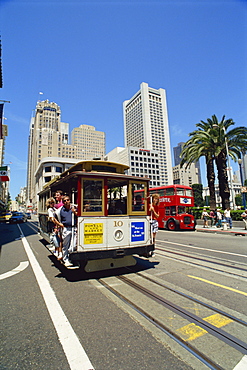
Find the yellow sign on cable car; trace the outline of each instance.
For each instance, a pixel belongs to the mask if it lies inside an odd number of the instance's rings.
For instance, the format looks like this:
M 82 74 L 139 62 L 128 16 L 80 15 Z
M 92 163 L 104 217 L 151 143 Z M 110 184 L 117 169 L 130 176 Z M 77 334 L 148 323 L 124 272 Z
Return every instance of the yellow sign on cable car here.
M 85 223 L 84 226 L 84 244 L 102 244 L 103 242 L 103 223 Z

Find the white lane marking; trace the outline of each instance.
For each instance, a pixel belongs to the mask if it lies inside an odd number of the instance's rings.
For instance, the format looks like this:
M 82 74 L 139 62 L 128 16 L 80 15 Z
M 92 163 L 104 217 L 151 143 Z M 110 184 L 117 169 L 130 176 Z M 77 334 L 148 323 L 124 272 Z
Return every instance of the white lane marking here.
M 10 277 L 24 270 L 28 267 L 29 263 L 28 261 L 23 261 L 25 262 L 20 262 L 19 266 L 18 266 L 12 270 L 7 272 L 0 275 L 0 280 L 2 280 L 6 278 Z
M 94 369 L 89 359 L 78 338 L 70 324 L 61 307 L 49 282 L 41 268 L 32 251 L 25 237 L 23 235 L 22 240 L 23 244 L 31 265 L 39 286 L 48 310 L 52 320 L 62 346 L 68 361 L 71 370 L 92 370 Z
M 245 355 L 240 361 L 233 369 L 234 370 L 246 370 L 247 368 L 247 355 Z
M 162 242 L 164 243 L 171 244 L 179 246 L 182 246 L 194 249 L 198 249 L 202 251 L 209 251 L 217 253 L 232 255 L 237 256 L 243 257 L 247 258 L 247 255 L 238 254 L 234 253 L 221 251 L 217 250 L 215 250 L 204 248 L 192 246 L 184 244 L 177 243 L 173 242 L 166 241 L 157 239 L 158 242 Z

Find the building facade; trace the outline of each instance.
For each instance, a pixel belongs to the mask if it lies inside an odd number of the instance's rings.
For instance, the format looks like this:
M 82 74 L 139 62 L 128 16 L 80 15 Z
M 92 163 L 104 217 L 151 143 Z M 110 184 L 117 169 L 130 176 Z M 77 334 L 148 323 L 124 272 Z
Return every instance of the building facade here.
M 157 90 L 149 87 L 147 83 L 142 83 L 140 86 L 140 90 L 129 100 L 125 101 L 123 104 L 124 126 L 124 131 L 125 147 L 134 147 L 157 152 L 159 160 L 159 174 L 158 174 L 160 185 L 168 185 L 173 183 L 171 155 L 167 108 L 165 90 L 161 88 Z
M 5 208 L 6 208 L 8 199 L 9 189 L 9 181 L 1 181 L 0 179 L 0 209 Z M 8 135 L 8 126 L 4 124 L 3 124 L 1 128 L 2 130 L 2 137 L 0 140 L 0 167 L 4 166 L 5 143 L 6 138 Z M 7 164 L 8 172 L 8 176 L 10 176 L 10 169 Z
M 237 208 L 235 204 L 235 202 L 233 202 L 232 196 L 233 194 L 234 200 L 236 195 L 241 195 L 241 184 L 238 182 L 233 182 L 232 185 L 232 192 L 231 189 L 231 185 L 229 182 L 230 194 L 230 206 L 232 209 L 236 209 Z M 217 184 L 215 184 L 215 189 L 216 203 L 216 207 L 222 207 L 221 198 L 219 192 L 219 185 Z M 203 190 L 203 198 L 207 197 L 208 199 L 210 196 L 209 187 L 204 187 Z M 208 203 L 207 205 L 209 205 Z
M 130 146 L 126 148 L 118 147 L 113 150 L 107 154 L 107 160 L 114 162 L 121 163 L 129 166 L 128 174 L 134 176 L 142 177 L 146 177 L 150 178 L 150 187 L 156 187 L 161 186 L 159 165 L 160 165 L 159 157 L 159 153 L 156 151 L 139 148 Z
M 60 108 L 56 103 L 47 101 L 38 101 L 36 107 L 34 117 L 31 118 L 30 127 L 28 146 L 28 160 L 27 183 L 27 206 L 30 202 L 35 209 L 37 206 L 37 197 L 35 179 L 34 173 L 35 173 L 42 159 L 48 157 L 71 158 L 75 158 L 75 147 L 74 147 L 68 143 L 69 133 L 69 124 L 61 122 L 61 112 Z
M 183 169 L 179 169 L 178 166 L 181 162 L 180 154 L 181 154 L 184 143 L 185 142 L 179 142 L 177 146 L 173 148 L 174 158 L 174 162 L 175 166 L 173 169 L 173 177 L 174 181 L 177 180 L 173 183 L 181 184 L 189 186 L 192 186 L 190 185 L 186 185 L 190 182 L 190 178 L 193 178 L 192 183 L 193 184 L 197 183 L 201 184 L 202 182 L 201 178 L 200 163 L 201 162 L 197 161 L 191 165 L 188 169 L 185 170 L 185 166 L 183 166 Z M 179 181 L 183 181 L 183 179 L 188 183 L 178 182 Z
M 88 125 L 84 124 L 72 130 L 71 138 L 71 142 L 74 147 L 76 147 L 76 156 L 78 160 L 90 160 L 94 158 L 99 158 L 104 159 L 105 155 L 105 133 L 100 131 L 96 131 L 95 127 Z
M 191 187 L 193 184 L 197 184 L 200 183 L 199 180 L 199 174 L 198 169 L 195 164 L 196 163 L 192 163 L 186 170 L 185 167 L 180 168 L 180 165 L 173 167 L 173 180 L 174 184 L 179 184 L 189 186 Z
M 43 186 L 65 171 L 78 162 L 78 160 L 76 159 L 71 159 L 67 158 L 67 159 L 56 157 L 46 157 L 41 160 L 35 173 L 34 172 L 35 184 L 35 193 L 38 194 L 43 188 Z
M 181 160 L 180 155 L 182 151 L 182 149 L 184 142 L 179 142 L 181 143 L 178 143 L 176 147 L 173 147 L 174 158 L 174 162 L 175 166 L 178 166 L 180 164 Z

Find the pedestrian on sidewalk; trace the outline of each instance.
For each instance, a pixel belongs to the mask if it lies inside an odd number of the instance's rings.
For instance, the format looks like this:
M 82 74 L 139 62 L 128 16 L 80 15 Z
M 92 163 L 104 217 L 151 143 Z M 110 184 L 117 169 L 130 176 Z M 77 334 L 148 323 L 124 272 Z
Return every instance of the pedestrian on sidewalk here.
M 243 218 L 243 220 L 245 224 L 245 230 L 247 230 L 247 209 L 245 209 L 245 210 L 241 215 Z
M 216 220 L 216 210 L 214 211 L 215 210 L 211 210 L 209 214 L 211 221 L 211 228 L 216 222 L 215 223 Z
M 203 227 L 206 228 L 204 227 L 208 228 L 208 220 L 210 217 L 208 213 L 204 207 L 201 217 L 201 218 L 204 222 Z
M 222 226 L 222 214 L 220 209 L 217 209 L 217 213 L 216 218 L 217 216 L 217 221 L 215 226 L 217 227 L 215 228 L 221 228 Z
M 232 219 L 230 211 L 230 207 L 226 207 L 228 208 L 224 211 L 224 217 L 226 221 L 229 225 L 229 228 L 232 229 Z

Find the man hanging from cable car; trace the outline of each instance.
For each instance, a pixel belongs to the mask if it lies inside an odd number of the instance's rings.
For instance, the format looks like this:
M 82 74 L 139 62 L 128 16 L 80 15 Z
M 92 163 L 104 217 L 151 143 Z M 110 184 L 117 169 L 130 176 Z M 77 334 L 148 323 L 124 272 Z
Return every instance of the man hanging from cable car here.
M 70 197 L 66 195 L 63 199 L 63 206 L 59 208 L 56 212 L 56 216 L 60 224 L 59 225 L 62 229 L 62 241 L 63 245 L 62 249 L 63 257 L 63 261 L 66 267 L 74 266 L 69 259 L 69 253 L 75 251 L 76 247 L 76 232 L 77 216 L 77 212 L 76 208 L 71 206 Z

